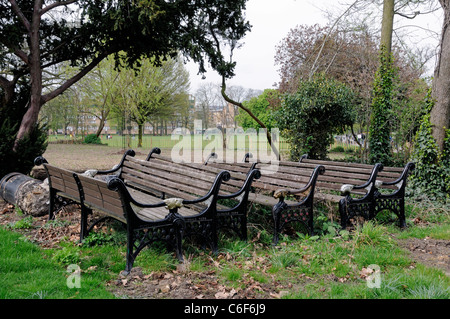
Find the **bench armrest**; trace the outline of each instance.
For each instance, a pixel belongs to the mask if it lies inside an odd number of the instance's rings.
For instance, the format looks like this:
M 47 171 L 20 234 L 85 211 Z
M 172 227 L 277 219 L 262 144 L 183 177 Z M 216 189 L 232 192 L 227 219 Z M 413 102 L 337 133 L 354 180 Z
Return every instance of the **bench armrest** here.
M 107 183 L 107 186 L 109 190 L 121 192 L 125 199 L 134 205 L 140 208 L 155 208 L 167 206 L 170 202 L 168 200 L 159 202 L 160 203 L 152 204 L 147 204 L 139 202 L 130 194 L 123 181 L 116 177 L 112 177 Z M 165 202 L 168 201 L 167 203 Z
M 44 164 L 48 164 L 48 162 L 44 157 L 40 156 L 36 157 L 34 161 L 34 165 L 39 166 Z
M 261 172 L 257 169 L 252 169 L 247 175 L 246 181 L 244 183 L 241 189 L 233 194 L 221 195 L 219 193 L 218 198 L 221 199 L 230 199 L 241 196 L 242 194 L 247 193 L 249 192 L 253 179 L 259 179 L 261 176 Z
M 315 184 L 317 180 L 318 176 L 324 174 L 325 170 L 325 166 L 319 165 L 314 170 L 307 185 L 302 188 L 298 189 L 280 189 L 275 192 L 273 196 L 278 199 L 282 199 L 289 195 L 296 195 L 304 193 L 310 190 L 312 188 L 310 187 L 315 187 Z
M 369 188 L 368 191 L 369 193 L 374 187 L 379 187 L 379 183 L 376 179 L 379 172 L 383 170 L 383 165 L 379 163 L 378 163 L 376 164 L 375 164 L 372 170 L 371 175 L 366 183 L 365 183 L 361 185 L 356 185 L 346 184 L 342 185 L 340 190 L 342 195 L 344 196 L 349 195 L 352 190 L 365 189 Z
M 219 173 L 216 177 L 215 181 L 206 195 L 200 198 L 193 200 L 183 200 L 183 204 L 187 205 L 200 203 L 206 201 L 212 197 L 212 200 L 217 198 L 220 187 L 222 182 L 224 181 L 228 181 L 231 177 L 230 173 L 229 172 L 224 170 Z
M 401 175 L 397 180 L 390 182 L 381 182 L 383 186 L 390 186 L 394 185 L 398 187 L 396 188 L 400 188 L 402 187 L 405 180 L 410 172 L 410 171 L 414 170 L 415 166 L 415 163 L 411 162 L 407 163 Z M 402 184 L 398 185 L 396 185 L 400 183 Z
M 97 170 L 96 173 L 98 175 L 103 175 L 115 173 L 121 169 L 126 158 L 126 156 L 129 156 L 134 157 L 135 155 L 135 151 L 130 149 L 125 152 L 119 164 L 115 165 L 112 169 L 108 170 Z
M 154 147 L 149 153 L 146 158 L 146 161 L 150 161 L 151 158 L 153 154 L 159 154 L 157 155 L 161 154 L 161 149 L 157 147 Z

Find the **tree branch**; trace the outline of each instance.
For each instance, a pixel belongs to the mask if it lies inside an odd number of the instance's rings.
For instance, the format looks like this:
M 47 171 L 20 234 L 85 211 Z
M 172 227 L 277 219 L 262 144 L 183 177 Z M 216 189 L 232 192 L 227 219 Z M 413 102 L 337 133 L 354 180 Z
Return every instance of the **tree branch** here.
M 29 21 L 28 21 L 23 13 L 20 9 L 16 1 L 17 0 L 9 0 L 10 3 L 13 10 L 20 20 L 28 32 L 31 32 L 31 25 Z
M 316 65 L 321 55 L 329 36 L 335 27 L 339 22 L 359 1 L 360 0 L 355 0 L 345 11 L 341 16 L 339 16 L 330 29 L 322 43 L 321 47 L 317 56 L 311 68 L 310 74 L 309 75 L 309 79 L 311 79 L 315 72 Z
M 25 64 L 29 65 L 29 62 L 28 55 L 23 51 L 18 48 L 14 48 L 14 54 L 22 60 Z
M 106 53 L 102 53 L 104 54 L 101 54 L 97 57 L 87 66 L 83 69 L 77 74 L 65 82 L 59 87 L 53 91 L 43 96 L 42 97 L 43 104 L 51 100 L 61 94 L 72 85 L 77 82 L 82 78 L 100 63 L 103 59 L 107 57 L 109 55 Z
M 419 11 L 417 11 L 411 14 L 410 15 L 406 14 L 396 11 L 394 13 L 408 19 L 413 19 L 417 16 L 421 14 L 421 12 Z
M 242 109 L 253 119 L 265 130 L 268 142 L 272 149 L 278 159 L 280 159 L 279 153 L 273 145 L 271 135 L 267 128 L 265 124 L 260 120 L 247 108 L 241 103 L 233 100 L 226 93 L 226 77 L 224 73 L 221 74 L 222 78 L 221 94 L 225 101 L 234 105 Z M 220 42 L 217 37 L 213 29 L 212 25 L 210 20 L 209 29 L 212 36 L 215 42 L 217 51 L 220 56 L 223 57 L 220 47 Z M 232 61 L 233 51 L 234 48 L 232 48 L 230 54 L 230 61 Z
M 47 6 L 41 10 L 41 15 L 43 15 L 49 11 L 59 6 L 63 6 L 71 4 L 76 2 L 79 0 L 69 0 L 65 1 L 55 2 Z

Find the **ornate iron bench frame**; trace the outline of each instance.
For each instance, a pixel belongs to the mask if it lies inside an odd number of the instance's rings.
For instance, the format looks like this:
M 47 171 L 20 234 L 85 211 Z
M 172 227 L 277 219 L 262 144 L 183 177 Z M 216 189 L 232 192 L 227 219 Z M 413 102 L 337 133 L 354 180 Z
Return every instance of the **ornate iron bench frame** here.
M 167 196 L 172 196 L 184 198 L 183 205 L 192 207 L 201 204 L 207 208 L 201 208 L 198 214 L 191 216 L 183 216 L 185 221 L 184 237 L 199 237 L 208 244 L 214 253 L 218 253 L 218 231 L 222 228 L 232 225 L 242 238 L 247 235 L 243 233 L 243 224 L 246 232 L 246 220 L 242 219 L 245 211 L 248 191 L 254 178 L 258 178 L 259 172 L 256 170 L 250 174 L 244 184 L 233 194 L 224 195 L 219 193 L 224 183 L 230 180 L 231 176 L 229 172 L 225 170 L 217 171 L 208 175 L 208 179 L 195 180 L 196 182 L 206 184 L 213 184 L 210 191 L 207 195 L 201 194 L 194 185 L 179 187 L 182 180 L 185 185 L 187 179 L 194 181 L 194 177 L 205 172 L 194 165 L 187 167 L 168 160 L 155 162 L 163 157 L 156 158 L 161 152 L 159 148 L 154 148 L 149 154 L 145 161 L 133 159 L 135 152 L 131 149 L 125 153 L 120 163 L 110 170 L 96 172 L 96 176 L 112 174 L 122 180 L 127 187 L 136 187 L 141 191 L 163 199 Z M 219 209 L 218 200 L 226 198 L 239 198 L 240 202 L 235 207 L 225 210 Z M 160 188 L 161 184 L 152 185 L 152 174 L 161 174 L 160 178 L 168 174 L 178 176 L 179 180 L 172 176 L 170 181 L 160 181 L 167 184 Z M 132 183 L 128 182 L 124 172 L 129 176 L 141 170 L 147 170 L 145 176 L 137 174 Z M 223 222 L 225 218 L 233 219 L 231 223 L 227 225 Z M 192 198 L 194 193 L 201 198 Z M 140 185 L 136 179 L 142 181 L 144 185 Z M 175 187 L 173 182 L 181 182 Z M 235 227 L 238 223 L 241 227 Z
M 314 235 L 314 229 L 313 225 L 314 217 L 314 201 L 315 187 L 318 176 L 324 173 L 325 169 L 322 165 L 318 166 L 304 174 L 301 179 L 304 182 L 299 182 L 300 179 L 292 178 L 288 172 L 282 172 L 273 176 L 261 174 L 260 179 L 253 184 L 249 201 L 271 208 L 274 225 L 273 232 L 273 244 L 276 245 L 279 241 L 279 235 L 286 226 L 290 223 L 301 223 L 310 235 Z M 203 165 L 216 165 L 219 169 L 224 164 L 211 162 L 210 160 L 217 158 L 216 153 L 211 153 Z M 249 163 L 251 169 L 256 169 L 261 172 L 260 162 Z M 243 159 L 243 163 L 246 163 L 251 156 L 248 152 Z M 233 167 L 226 165 L 227 170 L 233 171 Z M 303 188 L 296 186 L 304 184 Z M 300 198 L 294 198 L 300 195 Z
M 339 210 L 342 228 L 347 227 L 351 219 L 358 216 L 362 217 L 366 220 L 371 220 L 375 218 L 377 214 L 385 210 L 392 211 L 398 218 L 399 226 L 402 228 L 406 227 L 405 206 L 405 196 L 408 176 L 416 166 L 413 162 L 408 162 L 404 168 L 396 167 L 386 167 L 380 163 L 372 165 L 345 163 L 349 167 L 353 167 L 357 169 L 361 167 L 372 168 L 372 171 L 366 183 L 359 185 L 343 184 L 341 188 L 341 195 L 344 197 L 339 200 Z M 308 162 L 315 165 L 320 163 L 326 167 L 334 162 L 331 161 L 308 160 L 307 155 L 303 155 L 300 160 L 300 163 Z M 351 192 L 356 190 L 366 190 L 366 194 L 359 198 L 352 196 Z M 391 188 L 391 193 L 387 194 L 382 191 L 387 188 Z M 386 177 L 389 172 L 390 177 Z M 380 175 L 387 174 L 384 176 Z
M 237 202 L 234 206 L 227 207 L 220 205 L 216 202 L 217 224 L 217 229 L 231 229 L 238 235 L 241 240 L 247 240 L 248 235 L 247 230 L 247 214 L 249 198 L 249 194 L 252 184 L 255 180 L 259 179 L 261 175 L 259 170 L 251 168 L 246 172 L 238 182 L 236 179 L 236 174 L 230 174 L 230 179 L 224 182 L 218 195 L 217 200 L 233 200 Z M 166 165 L 177 167 L 201 174 L 210 176 L 214 176 L 222 170 L 230 171 L 227 169 L 211 169 L 205 165 L 192 163 L 175 163 L 170 159 L 161 155 L 161 150 L 155 146 L 149 153 L 146 160 L 150 162 L 155 160 Z M 224 184 L 228 182 L 231 183 L 232 178 L 235 182 L 232 187 L 227 188 Z
M 71 171 L 50 165 L 45 158 L 39 157 L 34 160 L 36 165 L 43 165 L 47 173 L 50 187 L 50 201 L 59 196 L 66 197 L 81 206 L 81 218 L 80 243 L 93 230 L 95 226 L 107 219 L 117 220 L 126 226 L 127 234 L 127 246 L 125 274 L 130 272 L 136 258 L 143 248 L 157 241 L 163 241 L 174 249 L 179 261 L 183 261 L 182 243 L 185 220 L 178 212 L 180 205 L 171 205 L 174 199 L 156 201 L 150 204 L 137 201 L 130 193 L 122 181 L 114 176 L 106 181 L 84 176 Z M 143 209 L 152 210 L 160 209 L 158 213 L 148 214 L 146 219 L 144 214 L 140 215 L 136 212 Z M 99 212 L 102 216 L 88 223 L 88 216 L 93 214 L 93 210 Z M 55 218 L 54 211 L 54 206 L 50 205 L 49 210 L 49 219 Z M 168 208 L 167 213 L 159 208 Z M 76 185 L 78 196 L 74 191 Z M 55 181 L 59 178 L 59 186 Z

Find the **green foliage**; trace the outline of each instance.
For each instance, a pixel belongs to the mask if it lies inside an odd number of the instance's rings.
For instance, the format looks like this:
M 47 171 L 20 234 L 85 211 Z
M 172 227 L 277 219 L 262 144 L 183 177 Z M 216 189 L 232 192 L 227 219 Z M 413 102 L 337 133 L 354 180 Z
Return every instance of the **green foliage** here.
M 75 246 L 66 246 L 61 249 L 56 251 L 52 257 L 52 260 L 62 265 L 67 266 L 71 264 L 77 264 L 81 261 L 80 253 L 79 249 Z
M 327 156 L 327 148 L 333 141 L 333 134 L 340 132 L 347 126 L 352 125 L 354 118 L 352 107 L 355 97 L 353 91 L 345 85 L 335 80 L 328 79 L 323 75 L 319 75 L 309 81 L 301 81 L 298 89 L 296 93 L 286 95 L 282 108 L 275 115 L 282 135 L 290 142 L 291 148 L 291 160 L 297 160 L 302 154 L 308 154 L 309 158 L 320 159 L 325 159 Z
M 102 144 L 101 141 L 101 139 L 95 134 L 90 134 L 86 136 L 83 142 L 85 144 Z
M 265 124 L 269 131 L 276 126 L 276 122 L 275 111 L 281 105 L 279 90 L 267 89 L 260 96 L 252 98 L 251 100 L 243 103 L 243 105 L 251 111 L 261 122 Z M 245 129 L 251 128 L 258 129 L 260 128 L 259 124 L 253 119 L 245 112 L 241 111 L 236 117 L 237 122 Z
M 393 65 L 393 59 L 392 55 L 387 53 L 386 49 L 383 45 L 380 52 L 380 66 L 375 75 L 373 95 L 371 121 L 369 131 L 369 149 L 370 147 L 369 161 L 374 164 L 377 163 L 381 163 L 385 165 L 391 165 L 392 163 L 391 145 L 390 140 L 391 136 L 389 120 L 389 116 L 393 106 L 394 79 L 396 75 L 396 70 Z
M 21 219 L 9 225 L 10 228 L 13 229 L 28 229 L 33 228 L 33 220 L 32 216 L 28 216 L 26 217 Z
M 45 127 L 37 125 L 31 133 L 18 142 L 16 151 L 13 151 L 15 140 L 21 119 L 27 110 L 24 106 L 26 102 L 26 95 L 28 91 L 26 89 L 18 94 L 15 100 L 8 105 L 0 108 L 0 164 L 0 179 L 7 174 L 13 172 L 28 174 L 34 166 L 34 159 L 43 154 L 47 146 L 47 136 Z
M 16 152 L 11 151 L 16 132 L 27 109 L 26 105 L 30 99 L 30 90 L 24 90 L 25 94 L 19 94 L 21 85 L 29 84 L 32 79 L 36 84 L 42 73 L 63 64 L 81 68 L 98 63 L 103 59 L 113 54 L 116 68 L 127 67 L 137 70 L 141 65 L 141 58 L 156 57 L 152 64 L 158 66 L 169 57 L 174 57 L 180 53 L 185 57 L 199 64 L 199 73 L 206 73 L 206 62 L 221 75 L 227 78 L 233 77 L 236 63 L 227 61 L 218 45 L 234 48 L 239 46 L 239 42 L 252 28 L 245 16 L 246 0 L 230 0 L 226 2 L 219 0 L 189 2 L 184 0 L 164 1 L 139 0 L 130 5 L 130 1 L 96 0 L 70 1 L 71 6 L 46 6 L 48 16 L 58 15 L 58 19 L 42 19 L 37 23 L 30 23 L 30 30 L 25 29 L 21 20 L 33 21 L 35 0 L 18 1 L 14 7 L 4 1 L 0 1 L 0 15 L 2 19 L 2 26 L 0 30 L 0 60 L 3 79 L 0 84 L 0 132 L 2 140 L 0 144 L 0 177 L 11 171 L 29 172 L 33 165 L 33 160 L 45 150 L 43 130 L 37 126 L 27 139 L 21 142 Z M 18 57 L 17 52 L 21 52 L 25 56 L 36 56 L 40 58 L 39 68 L 30 68 L 28 62 Z M 19 95 L 26 98 L 17 104 L 16 113 L 7 112 L 4 104 L 8 104 Z M 35 46 L 30 46 L 30 34 L 39 34 L 38 52 Z M 6 94 L 5 90 L 11 86 L 13 94 Z M 40 106 L 33 103 L 37 111 Z
M 446 129 L 446 137 L 444 141 L 444 146 L 441 152 L 432 134 L 432 126 L 429 113 L 423 117 L 422 123 L 417 133 L 414 145 L 414 149 L 412 154 L 411 159 L 416 165 L 411 178 L 411 187 L 415 190 L 416 196 L 421 194 L 425 195 L 431 199 L 445 202 L 446 200 L 450 199 L 450 129 Z M 433 105 L 431 98 L 431 92 L 429 92 L 428 99 L 428 105 L 427 110 L 430 111 Z

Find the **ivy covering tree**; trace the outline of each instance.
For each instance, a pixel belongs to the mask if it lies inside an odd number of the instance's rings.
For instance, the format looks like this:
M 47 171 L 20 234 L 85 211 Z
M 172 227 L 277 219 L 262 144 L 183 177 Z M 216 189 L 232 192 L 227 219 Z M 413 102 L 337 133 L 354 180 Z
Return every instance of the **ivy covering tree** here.
M 232 0 L 228 1 L 214 0 L 209 1 L 161 0 L 71 0 L 63 1 L 41 0 L 0 0 L 0 89 L 2 122 L 6 119 L 15 139 L 12 152 L 17 156 L 7 159 L 18 161 L 20 141 L 33 134 L 37 127 L 39 113 L 43 105 L 61 94 L 87 74 L 105 58 L 113 53 L 117 67 L 127 67 L 139 69 L 140 58 L 153 58 L 154 65 L 159 65 L 167 56 L 174 57 L 180 52 L 187 59 L 191 59 L 199 65 L 199 73 L 205 73 L 207 63 L 224 78 L 231 78 L 234 74 L 235 63 L 228 62 L 217 47 L 218 41 L 234 47 L 239 46 L 239 41 L 251 28 L 244 15 L 247 0 Z M 44 74 L 65 61 L 81 70 L 61 83 L 43 88 Z M 25 103 L 21 104 L 26 112 L 18 119 L 5 112 L 15 101 L 19 85 L 27 86 L 27 92 L 24 98 Z M 7 158 L 1 157 L 0 162 L 4 162 Z
M 389 117 L 391 111 L 393 107 L 394 85 L 394 78 L 396 74 L 393 64 L 392 54 L 388 53 L 386 48 L 383 44 L 380 51 L 380 64 L 377 72 L 375 76 L 373 94 L 372 111 L 369 132 L 369 145 L 370 151 L 369 156 L 369 160 L 372 164 L 379 163 L 386 165 L 392 165 L 392 158 L 391 137 Z
M 355 97 L 354 92 L 345 85 L 335 80 L 326 78 L 323 74 L 315 76 L 312 80 L 301 81 L 297 92 L 293 94 L 287 94 L 284 99 L 282 106 L 276 115 L 281 135 L 287 139 L 290 144 L 290 155 L 291 159 L 296 161 L 304 154 L 308 154 L 308 158 L 321 159 L 327 159 L 327 149 L 334 139 L 334 134 L 343 132 L 345 128 L 351 126 L 354 120 L 353 104 Z
M 411 159 L 416 166 L 411 179 L 411 186 L 418 193 L 426 196 L 434 200 L 445 201 L 450 200 L 450 129 L 447 129 L 442 151 L 439 147 L 433 135 L 431 119 L 430 113 L 434 105 L 430 92 L 427 98 L 427 113 L 423 118 L 421 126 L 417 133 L 414 145 L 414 150 Z
M 34 129 L 24 138 L 16 146 L 17 151 L 13 151 L 17 132 L 18 124 L 26 111 L 27 98 L 29 93 L 28 87 L 25 85 L 19 87 L 19 92 L 7 106 L 0 108 L 0 179 L 5 175 L 12 172 L 28 173 L 34 165 L 34 158 L 38 155 L 43 154 L 47 145 L 47 134 L 45 128 L 37 124 Z

